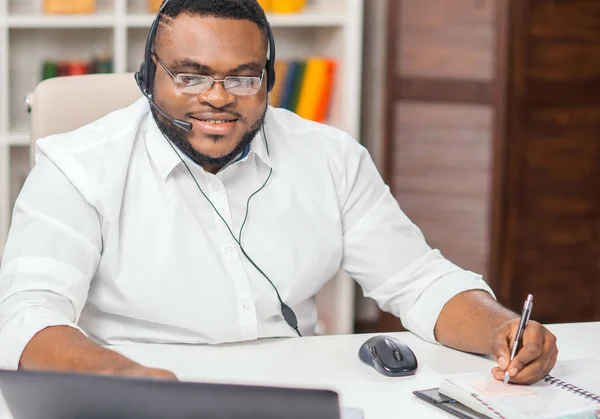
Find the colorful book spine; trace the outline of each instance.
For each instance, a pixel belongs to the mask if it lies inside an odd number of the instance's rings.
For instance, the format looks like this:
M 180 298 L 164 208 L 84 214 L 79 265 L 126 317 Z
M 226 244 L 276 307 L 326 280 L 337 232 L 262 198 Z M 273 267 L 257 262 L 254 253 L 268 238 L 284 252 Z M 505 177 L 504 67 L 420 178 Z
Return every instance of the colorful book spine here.
M 275 13 L 280 13 L 285 14 L 302 12 L 306 6 L 306 0 L 272 0 L 266 1 L 262 0 L 258 3 L 267 3 L 268 11 Z
M 274 67 L 276 76 L 275 83 L 272 90 L 269 95 L 270 105 L 274 107 L 280 107 L 283 89 L 283 85 L 282 80 L 285 80 L 287 75 L 289 65 L 287 61 L 281 60 L 276 60 Z
M 299 61 L 288 61 L 288 69 L 286 74 L 285 79 L 281 80 L 282 86 L 281 96 L 280 98 L 279 107 L 291 110 L 291 97 L 294 83 L 296 79 L 296 74 L 299 69 Z
M 96 10 L 96 0 L 44 0 L 43 8 L 44 13 L 49 14 L 93 14 Z
M 325 60 L 320 58 L 312 58 L 307 61 L 305 76 L 303 82 L 300 96 L 296 112 L 300 117 L 311 120 L 316 120 L 319 106 L 322 99 L 322 95 L 326 82 L 325 78 L 327 71 L 327 64 Z
M 297 66 L 292 83 L 292 87 L 291 91 L 287 105 L 287 109 L 293 112 L 296 112 L 300 96 L 302 89 L 303 82 L 305 75 L 307 62 L 302 60 L 297 62 Z
M 324 80 L 323 86 L 318 103 L 316 112 L 315 121 L 323 123 L 325 122 L 329 114 L 331 107 L 332 99 L 334 88 L 334 82 L 337 76 L 336 71 L 337 64 L 335 60 L 327 59 L 325 62 L 325 72 L 323 76 Z
M 70 76 L 99 73 L 113 73 L 113 61 L 111 57 L 103 56 L 89 60 L 47 60 L 42 63 L 41 79 L 44 80 L 55 77 Z
M 316 57 L 311 57 L 305 60 L 279 60 L 275 62 L 276 80 L 275 85 L 269 97 L 270 106 L 284 108 L 296 113 L 303 118 L 319 122 L 325 122 L 331 106 L 334 80 L 336 76 L 336 61 L 330 58 Z

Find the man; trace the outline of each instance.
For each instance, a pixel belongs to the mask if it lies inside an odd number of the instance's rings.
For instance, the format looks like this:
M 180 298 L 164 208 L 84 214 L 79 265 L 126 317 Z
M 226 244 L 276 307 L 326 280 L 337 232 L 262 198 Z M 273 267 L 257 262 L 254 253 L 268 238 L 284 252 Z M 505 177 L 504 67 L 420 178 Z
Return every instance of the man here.
M 509 363 L 509 349 L 519 317 L 496 303 L 487 284 L 473 273 L 459 269 L 426 244 L 420 232 L 400 210 L 365 149 L 347 135 L 335 129 L 304 120 L 287 111 L 267 107 L 268 30 L 265 14 L 254 0 L 171 0 L 164 10 L 150 58 L 156 67 L 151 91 L 156 108 L 143 99 L 74 132 L 39 140 L 37 161 L 18 199 L 0 275 L 0 367 L 10 368 L 67 370 L 91 373 L 175 378 L 174 373 L 141 365 L 102 346 L 127 342 L 181 343 L 216 343 L 311 333 L 316 321 L 314 294 L 341 268 L 345 269 L 382 308 L 399 316 L 405 326 L 423 338 L 465 351 L 494 355 L 500 364 L 491 373 L 500 380 L 507 369 L 514 383 L 533 383 L 553 368 L 557 354 L 554 335 L 538 323 L 531 321 L 516 359 Z M 156 110 L 191 125 L 189 133 Z M 288 305 L 298 321 L 298 329 L 285 311 Z

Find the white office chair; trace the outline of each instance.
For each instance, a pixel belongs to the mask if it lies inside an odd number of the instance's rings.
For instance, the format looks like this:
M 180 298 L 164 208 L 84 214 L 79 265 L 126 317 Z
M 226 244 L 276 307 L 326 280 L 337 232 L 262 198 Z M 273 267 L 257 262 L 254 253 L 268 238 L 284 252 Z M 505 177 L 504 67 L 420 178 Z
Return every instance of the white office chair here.
M 49 135 L 72 131 L 113 111 L 127 106 L 140 98 L 141 94 L 135 82 L 133 73 L 125 74 L 100 74 L 53 78 L 41 82 L 27 99 L 31 115 L 31 161 L 33 165 L 35 154 L 35 143 L 38 139 Z M 339 272 L 317 295 L 318 320 L 317 333 L 322 334 L 348 334 L 353 332 L 354 308 L 354 282 L 343 272 Z

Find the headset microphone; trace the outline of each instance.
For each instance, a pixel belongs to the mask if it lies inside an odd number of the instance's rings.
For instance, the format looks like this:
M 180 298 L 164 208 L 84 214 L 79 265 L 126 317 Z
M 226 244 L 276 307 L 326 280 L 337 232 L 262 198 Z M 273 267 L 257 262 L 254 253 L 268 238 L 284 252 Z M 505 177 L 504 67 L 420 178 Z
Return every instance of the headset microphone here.
M 139 73 L 135 73 L 135 79 L 140 90 L 144 96 L 155 109 L 165 118 L 171 122 L 178 127 L 188 132 L 192 130 L 193 125 L 189 122 L 174 118 L 164 112 L 153 100 L 148 94 L 143 87 L 140 77 Z

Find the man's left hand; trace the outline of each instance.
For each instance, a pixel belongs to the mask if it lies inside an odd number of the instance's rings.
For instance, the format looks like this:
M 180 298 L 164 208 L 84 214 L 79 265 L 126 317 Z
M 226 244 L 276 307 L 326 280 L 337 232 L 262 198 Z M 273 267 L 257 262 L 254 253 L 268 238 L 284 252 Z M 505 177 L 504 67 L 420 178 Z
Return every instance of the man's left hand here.
M 555 364 L 558 353 L 555 336 L 547 329 L 539 323 L 534 321 L 529 321 L 523 333 L 522 342 L 514 359 L 510 362 L 510 356 L 519 323 L 519 317 L 507 322 L 494 332 L 492 339 L 492 346 L 491 351 L 500 366 L 492 368 L 492 373 L 495 379 L 502 381 L 504 377 L 504 373 L 508 370 L 510 378 L 509 382 L 519 384 L 531 384 L 538 381 L 548 374 Z

